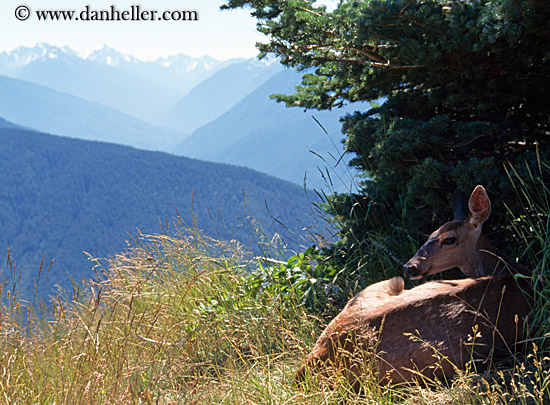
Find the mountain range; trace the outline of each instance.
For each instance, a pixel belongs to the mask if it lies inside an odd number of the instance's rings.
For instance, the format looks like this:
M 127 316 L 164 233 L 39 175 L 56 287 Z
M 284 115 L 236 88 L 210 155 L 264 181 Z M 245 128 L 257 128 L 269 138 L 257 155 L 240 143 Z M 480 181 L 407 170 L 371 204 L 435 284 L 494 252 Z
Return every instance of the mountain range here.
M 156 59 L 152 61 L 142 61 L 130 55 L 122 53 L 103 44 L 99 48 L 88 54 L 83 54 L 79 56 L 83 59 L 118 68 L 143 78 L 146 78 L 160 85 L 174 90 L 183 96 L 197 85 L 218 71 L 232 64 L 245 61 L 241 58 L 234 58 L 229 60 L 221 61 L 206 55 L 197 58 L 182 54 L 173 55 Z
M 159 232 L 178 215 L 187 224 L 197 224 L 207 234 L 223 240 L 237 239 L 252 246 L 256 238 L 251 232 L 252 222 L 262 224 L 267 237 L 284 231 L 297 236 L 315 221 L 304 188 L 321 188 L 334 181 L 330 189 L 345 189 L 353 182 L 353 175 L 348 171 L 342 145 L 339 117 L 362 106 L 353 105 L 332 111 L 308 111 L 286 107 L 270 98 L 272 93 L 291 93 L 301 80 L 300 73 L 282 67 L 277 60 L 237 59 L 226 61 L 177 55 L 152 61 L 142 61 L 105 46 L 88 54 L 79 54 L 69 48 L 41 44 L 0 53 L 0 261 L 6 262 L 8 248 L 20 271 L 20 286 L 27 297 L 31 297 L 40 263 L 54 260 L 48 278 L 42 278 L 38 287 L 42 294 L 54 293 L 57 284 L 63 289 L 70 289 L 71 280 L 90 276 L 92 267 L 83 251 L 100 258 L 125 250 L 129 233 L 140 231 L 144 233 Z
M 61 92 L 105 105 L 145 121 L 155 121 L 162 112 L 167 110 L 180 98 L 201 82 L 220 69 L 239 60 L 221 62 L 209 57 L 191 58 L 185 55 L 177 55 L 148 62 L 139 60 L 129 55 L 123 54 L 111 48 L 104 46 L 88 54 L 80 54 L 67 47 L 61 48 L 42 43 L 32 47 L 22 47 L 9 52 L 0 52 L 0 74 L 10 77 L 49 87 Z
M 190 133 L 216 119 L 231 109 L 250 93 L 257 89 L 274 75 L 282 70 L 282 66 L 275 59 L 264 61 L 251 60 L 232 64 L 220 70 L 199 84 L 185 96 L 180 99 L 164 114 L 159 122 L 185 133 Z
M 0 76 L 0 116 L 16 124 L 32 128 L 44 132 L 83 139 L 111 142 L 152 150 L 169 150 L 184 139 L 185 135 L 169 129 L 152 125 L 112 108 L 71 95 L 57 91 L 49 87 L 35 84 L 25 81 Z
M 291 93 L 296 85 L 300 83 L 301 74 L 293 70 L 285 69 L 272 76 L 221 116 L 198 129 L 181 143 L 175 151 L 179 154 L 211 161 L 241 165 L 300 184 L 306 179 L 309 187 L 321 189 L 332 178 L 332 188 L 341 189 L 349 187 L 352 180 L 346 164 L 348 158 L 343 158 L 340 164 L 336 166 L 343 152 L 341 131 L 339 117 L 356 110 L 361 104 L 353 105 L 331 111 L 307 111 L 297 108 L 288 108 L 270 98 L 273 93 Z M 207 82 L 216 78 L 212 76 Z
M 295 236 L 311 223 L 311 206 L 302 187 L 248 169 L 200 161 L 158 152 L 150 152 L 108 143 L 87 141 L 49 135 L 21 128 L 0 118 L 0 249 L 0 260 L 4 264 L 9 250 L 20 278 L 19 285 L 25 297 L 30 298 L 34 293 L 34 284 L 43 258 L 46 267 L 53 260 L 47 279 L 43 276 L 37 290 L 45 296 L 54 292 L 57 285 L 66 290 L 70 289 L 72 281 L 91 276 L 93 266 L 84 252 L 102 258 L 126 250 L 129 233 L 142 232 L 146 234 L 159 233 L 178 216 L 189 225 L 196 223 L 208 235 L 227 241 L 236 239 L 252 247 L 256 239 L 251 230 L 252 222 L 261 224 L 267 238 L 277 232 Z
M 17 124 L 53 134 L 122 144 L 149 150 L 159 150 L 216 162 L 230 163 L 251 168 L 299 184 L 307 177 L 309 186 L 319 188 L 326 186 L 328 177 L 345 179 L 336 183 L 336 189 L 348 188 L 351 181 L 345 159 L 340 160 L 342 150 L 339 118 L 358 107 L 319 112 L 308 112 L 286 108 L 268 97 L 273 93 L 291 93 L 301 80 L 299 72 L 285 69 L 274 59 L 250 60 L 235 59 L 221 62 L 209 57 L 193 58 L 182 54 L 145 62 L 105 46 L 86 54 L 80 54 L 67 47 L 61 48 L 45 44 L 0 53 L 0 82 L 0 115 Z

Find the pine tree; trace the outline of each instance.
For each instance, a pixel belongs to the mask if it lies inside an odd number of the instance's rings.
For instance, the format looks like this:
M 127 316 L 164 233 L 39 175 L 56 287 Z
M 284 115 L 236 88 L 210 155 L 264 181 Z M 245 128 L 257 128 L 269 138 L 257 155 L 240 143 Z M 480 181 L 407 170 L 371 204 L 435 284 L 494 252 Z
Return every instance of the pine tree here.
M 458 185 L 469 191 L 477 184 L 484 184 L 493 200 L 493 213 L 485 230 L 501 243 L 510 239 L 509 233 L 501 231 L 508 221 L 504 204 L 513 212 L 522 212 L 505 169 L 511 165 L 526 178 L 529 170 L 538 171 L 538 163 L 550 162 L 550 2 L 546 0 L 468 0 L 449 2 L 433 0 L 342 0 L 335 10 L 328 12 L 324 6 L 316 6 L 314 0 L 227 0 L 226 8 L 248 7 L 258 20 L 258 30 L 266 34 L 270 40 L 258 45 L 261 55 L 276 54 L 284 65 L 304 70 L 303 81 L 294 94 L 274 96 L 288 105 L 311 109 L 327 109 L 358 101 L 381 100 L 381 105 L 342 118 L 346 151 L 353 154 L 352 164 L 364 173 L 360 192 L 354 195 L 333 195 L 328 206 L 341 225 L 341 246 L 360 250 L 371 233 L 384 221 L 387 234 L 398 229 L 419 240 L 441 222 L 448 220 L 450 195 Z

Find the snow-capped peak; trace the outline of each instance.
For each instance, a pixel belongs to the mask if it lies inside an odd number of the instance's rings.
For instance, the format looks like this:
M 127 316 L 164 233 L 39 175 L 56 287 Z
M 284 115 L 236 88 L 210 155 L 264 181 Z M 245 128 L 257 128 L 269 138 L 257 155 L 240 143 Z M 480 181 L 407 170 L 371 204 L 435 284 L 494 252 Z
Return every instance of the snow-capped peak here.
M 21 68 L 26 66 L 35 61 L 49 59 L 57 59 L 64 56 L 73 56 L 77 54 L 72 49 L 67 46 L 62 48 L 45 43 L 39 43 L 32 47 L 23 46 L 8 52 L 3 52 L 2 54 L 3 63 L 9 67 L 14 68 Z
M 80 56 L 84 59 L 89 60 L 96 62 L 105 64 L 111 66 L 119 66 L 125 63 L 135 63 L 139 60 L 130 55 L 122 53 L 102 43 L 92 51 L 87 54 Z

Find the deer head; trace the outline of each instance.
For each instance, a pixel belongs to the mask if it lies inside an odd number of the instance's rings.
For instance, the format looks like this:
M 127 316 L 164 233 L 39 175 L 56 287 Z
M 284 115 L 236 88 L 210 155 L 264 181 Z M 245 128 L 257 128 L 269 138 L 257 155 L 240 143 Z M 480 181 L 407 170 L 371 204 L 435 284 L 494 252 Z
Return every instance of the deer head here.
M 404 266 L 405 274 L 411 279 L 421 279 L 422 277 L 458 267 L 467 276 L 475 278 L 485 274 L 478 246 L 482 225 L 488 218 L 491 208 L 491 204 L 485 189 L 479 184 L 472 193 L 468 203 L 460 187 L 455 191 L 452 201 L 454 219 L 446 223 L 430 235 L 427 241 Z

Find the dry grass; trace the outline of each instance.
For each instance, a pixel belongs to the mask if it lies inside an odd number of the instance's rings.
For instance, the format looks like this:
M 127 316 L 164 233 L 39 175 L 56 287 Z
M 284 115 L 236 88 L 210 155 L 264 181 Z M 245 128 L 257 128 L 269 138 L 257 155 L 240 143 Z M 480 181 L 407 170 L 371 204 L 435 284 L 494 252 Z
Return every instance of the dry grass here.
M 549 402 L 550 358 L 535 352 L 507 370 L 481 376 L 472 373 L 461 375 L 448 385 L 437 383 L 430 387 L 416 385 L 391 388 L 377 386 L 375 377 L 365 377 L 363 394 L 358 395 L 343 381 L 311 381 L 307 387 L 301 389 L 292 383 L 296 369 L 312 346 L 320 331 L 317 320 L 308 315 L 302 307 L 276 297 L 252 291 L 248 283 L 249 271 L 258 264 L 237 244 L 225 244 L 201 237 L 197 232 L 186 231 L 177 237 L 140 235 L 127 252 L 114 258 L 105 269 L 99 267 L 104 276 L 84 286 L 74 299 L 55 298 L 51 310 L 43 311 L 20 300 L 7 285 L 3 288 L 0 333 L 0 396 L 4 403 L 33 404 L 187 403 L 193 404 L 296 404 L 370 403 L 443 404 L 503 404 L 507 403 L 544 404 Z

